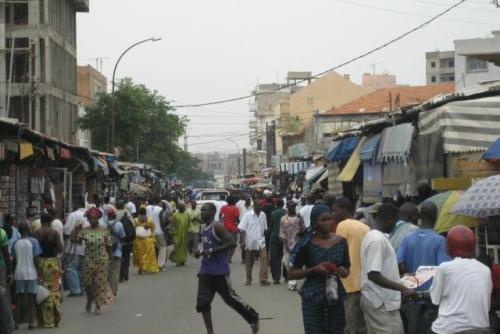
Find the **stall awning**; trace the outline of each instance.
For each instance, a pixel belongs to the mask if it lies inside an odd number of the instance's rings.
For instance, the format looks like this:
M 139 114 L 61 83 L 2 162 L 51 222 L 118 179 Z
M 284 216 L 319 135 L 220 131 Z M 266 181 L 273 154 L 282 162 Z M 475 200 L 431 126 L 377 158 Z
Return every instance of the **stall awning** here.
M 499 138 L 489 146 L 488 150 L 483 154 L 482 159 L 484 160 L 493 162 L 500 161 L 500 138 Z
M 109 175 L 109 168 L 106 162 L 98 157 L 92 156 L 92 158 L 95 164 L 103 170 L 104 175 Z
M 411 146 L 414 130 L 414 126 L 410 123 L 404 123 L 389 128 L 385 128 L 382 134 L 382 138 L 380 144 L 380 148 L 378 154 L 378 162 L 405 162 L 409 159 L 411 151 Z
M 365 161 L 374 161 L 376 158 L 379 145 L 381 137 L 381 134 L 377 134 L 370 138 L 365 141 L 360 150 L 360 160 Z
M 312 188 L 320 188 L 321 186 L 321 182 L 328 178 L 328 171 L 326 168 L 323 173 L 318 180 L 314 183 Z
M 347 160 L 355 149 L 359 141 L 359 137 L 351 137 L 343 140 L 339 142 L 332 143 L 325 156 L 326 160 L 330 162 L 333 161 L 338 161 Z
M 326 169 L 322 166 L 318 166 L 320 167 L 313 167 L 309 168 L 306 172 L 305 178 L 307 182 L 313 183 L 321 176 Z
M 353 153 L 351 155 L 347 163 L 342 171 L 338 177 L 338 181 L 345 182 L 351 182 L 353 179 L 361 163 L 360 156 L 360 151 L 363 144 L 364 144 L 365 138 L 362 138 L 360 142 L 357 146 Z

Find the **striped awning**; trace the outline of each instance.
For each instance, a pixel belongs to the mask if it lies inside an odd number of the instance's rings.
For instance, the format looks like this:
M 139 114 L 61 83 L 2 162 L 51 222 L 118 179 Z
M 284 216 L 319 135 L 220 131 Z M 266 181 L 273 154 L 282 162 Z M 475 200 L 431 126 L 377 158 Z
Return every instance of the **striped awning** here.
M 442 133 L 444 153 L 462 153 L 486 151 L 491 144 L 500 136 L 500 96 L 494 96 L 479 99 L 462 101 L 451 102 L 438 108 L 421 113 L 418 125 L 421 135 L 431 134 L 438 132 Z

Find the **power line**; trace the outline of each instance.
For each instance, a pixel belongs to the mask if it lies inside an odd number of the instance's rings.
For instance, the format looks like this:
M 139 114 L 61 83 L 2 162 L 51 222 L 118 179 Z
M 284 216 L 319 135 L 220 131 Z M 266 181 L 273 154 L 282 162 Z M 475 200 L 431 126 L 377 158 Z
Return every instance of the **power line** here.
M 368 56 L 394 43 L 419 30 L 448 13 L 465 2 L 467 0 L 460 0 L 459 2 L 442 11 L 442 12 L 415 27 L 384 43 L 379 46 L 346 61 L 340 64 L 315 75 L 313 77 L 297 81 L 291 84 L 282 85 L 280 88 L 274 90 L 263 92 L 258 92 L 243 96 L 221 100 L 203 103 L 172 106 L 175 108 L 193 108 L 205 106 L 223 104 L 238 101 L 257 96 L 274 94 L 282 90 L 310 80 L 315 79 L 325 74 L 338 69 Z
M 443 7 L 447 7 L 449 5 L 441 2 L 440 2 L 420 0 L 413 0 L 414 2 L 426 4 Z M 473 10 L 491 13 L 495 12 L 495 10 L 494 9 L 490 9 L 474 7 L 464 7 L 461 9 L 468 10 Z M 470 0 L 467 1 L 470 2 Z
M 227 137 L 216 140 L 207 141 L 205 142 L 201 142 L 189 144 L 189 146 L 203 145 L 208 144 L 224 141 L 237 138 L 240 137 L 247 136 L 251 133 L 248 132 L 237 136 Z

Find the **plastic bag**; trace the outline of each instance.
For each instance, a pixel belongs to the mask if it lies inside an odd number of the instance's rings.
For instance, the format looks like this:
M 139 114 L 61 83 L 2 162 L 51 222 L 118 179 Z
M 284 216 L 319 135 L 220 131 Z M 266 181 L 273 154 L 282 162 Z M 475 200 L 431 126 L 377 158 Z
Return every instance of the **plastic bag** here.
M 338 291 L 338 287 L 337 276 L 335 275 L 331 275 L 333 276 L 329 276 L 326 280 L 326 298 L 328 303 L 332 303 L 338 300 L 339 298 Z
M 40 305 L 41 304 L 50 296 L 50 291 L 46 288 L 43 286 L 39 285 L 37 290 L 36 299 L 36 303 Z

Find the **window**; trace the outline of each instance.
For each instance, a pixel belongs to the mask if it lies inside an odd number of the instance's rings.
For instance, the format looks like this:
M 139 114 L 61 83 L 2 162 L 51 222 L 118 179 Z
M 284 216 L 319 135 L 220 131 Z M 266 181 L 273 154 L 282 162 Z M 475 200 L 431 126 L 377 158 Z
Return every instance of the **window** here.
M 455 64 L 454 63 L 454 59 L 449 59 L 448 62 L 448 67 L 450 68 L 454 68 Z
M 440 60 L 440 67 L 443 68 L 453 68 L 454 66 L 454 59 L 452 58 L 445 58 Z
M 466 62 L 466 71 L 469 72 L 487 72 L 488 70 L 488 65 L 486 61 L 471 57 L 467 57 Z
M 440 82 L 453 82 L 455 81 L 455 77 L 454 74 L 442 74 L 440 77 Z
M 432 76 L 431 78 L 431 82 L 434 83 L 436 82 L 436 76 Z
M 431 64 L 431 68 L 435 68 L 436 67 L 436 63 L 437 62 L 433 61 L 429 64 Z
M 26 3 L 5 3 L 5 15 L 6 23 L 9 24 L 20 25 L 24 25 L 28 24 L 28 4 L 26 0 Z

